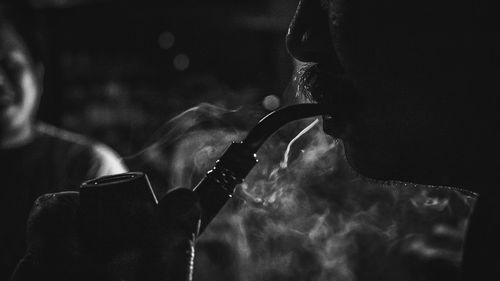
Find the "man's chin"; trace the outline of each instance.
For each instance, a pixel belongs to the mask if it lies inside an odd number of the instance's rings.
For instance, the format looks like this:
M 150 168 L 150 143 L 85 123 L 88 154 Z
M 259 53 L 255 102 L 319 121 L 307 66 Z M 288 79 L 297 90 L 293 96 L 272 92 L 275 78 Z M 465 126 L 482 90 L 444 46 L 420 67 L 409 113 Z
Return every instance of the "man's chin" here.
M 0 130 L 4 129 L 4 128 L 8 127 L 9 124 L 12 123 L 12 118 L 10 113 L 9 112 L 8 108 L 0 108 Z
M 6 107 L 0 107 L 0 121 L 2 125 L 5 124 L 11 123 L 14 124 L 16 119 L 17 119 L 17 112 L 15 108 L 16 107 L 10 106 Z

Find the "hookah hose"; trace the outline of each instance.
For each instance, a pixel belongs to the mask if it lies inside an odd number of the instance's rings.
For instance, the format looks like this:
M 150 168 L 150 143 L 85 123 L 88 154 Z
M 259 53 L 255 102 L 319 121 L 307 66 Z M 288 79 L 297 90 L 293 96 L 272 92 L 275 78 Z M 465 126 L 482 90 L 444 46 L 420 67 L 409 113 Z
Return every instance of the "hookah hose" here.
M 117 175 L 107 176 L 84 182 L 80 189 L 80 223 L 83 234 L 93 237 L 107 237 L 106 243 L 111 249 L 115 244 L 132 243 L 150 224 L 158 205 L 158 200 L 145 173 L 132 172 Z M 231 197 L 236 186 L 242 182 L 257 162 L 255 154 L 265 141 L 282 126 L 292 121 L 315 116 L 329 114 L 325 108 L 317 104 L 296 104 L 279 109 L 270 113 L 259 121 L 242 142 L 235 142 L 230 145 L 215 165 L 193 189 L 199 200 L 201 211 L 201 220 L 198 235 L 203 231 Z
M 243 141 L 232 143 L 216 163 L 214 168 L 207 173 L 194 189 L 200 201 L 201 209 L 201 217 L 200 234 L 202 232 L 232 196 L 236 186 L 242 182 L 251 170 L 258 163 L 255 154 L 265 141 L 275 132 L 281 127 L 289 122 L 318 115 L 328 114 L 326 109 L 318 104 L 296 104 L 273 111 L 259 121 L 257 125 L 251 130 Z

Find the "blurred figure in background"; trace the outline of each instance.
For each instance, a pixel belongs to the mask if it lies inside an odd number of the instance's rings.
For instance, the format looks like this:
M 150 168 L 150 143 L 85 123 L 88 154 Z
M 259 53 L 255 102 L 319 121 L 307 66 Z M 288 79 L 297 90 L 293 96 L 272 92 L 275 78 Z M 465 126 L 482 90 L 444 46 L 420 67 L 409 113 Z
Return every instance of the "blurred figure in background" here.
M 19 33 L 6 8 L 0 6 L 0 158 L 2 195 L 0 199 L 0 219 L 3 225 L 0 229 L 0 280 L 6 280 L 25 251 L 25 230 L 26 220 L 35 199 L 42 194 L 60 191 L 77 189 L 82 181 L 101 176 L 125 172 L 126 169 L 116 153 L 106 146 L 83 137 L 35 120 L 35 115 L 42 90 L 42 65 L 30 53 L 28 46 Z

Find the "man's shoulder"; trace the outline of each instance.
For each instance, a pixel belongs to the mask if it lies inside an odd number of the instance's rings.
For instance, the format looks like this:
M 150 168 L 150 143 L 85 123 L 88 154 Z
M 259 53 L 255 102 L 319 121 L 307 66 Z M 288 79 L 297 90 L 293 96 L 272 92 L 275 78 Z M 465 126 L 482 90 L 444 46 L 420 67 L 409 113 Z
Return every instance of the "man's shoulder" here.
M 35 128 L 38 138 L 51 143 L 56 143 L 59 145 L 76 146 L 87 147 L 91 147 L 98 144 L 96 142 L 87 137 L 83 135 L 68 131 L 69 130 L 62 129 L 46 123 L 37 123 Z
M 86 160 L 90 162 L 92 176 L 100 176 L 104 174 L 124 172 L 125 168 L 120 159 L 117 153 L 108 146 L 100 142 L 94 140 L 86 136 L 63 129 L 44 123 L 38 123 L 36 127 L 38 138 L 48 146 L 58 150 L 62 154 L 66 157 L 66 160 L 77 159 L 81 162 Z

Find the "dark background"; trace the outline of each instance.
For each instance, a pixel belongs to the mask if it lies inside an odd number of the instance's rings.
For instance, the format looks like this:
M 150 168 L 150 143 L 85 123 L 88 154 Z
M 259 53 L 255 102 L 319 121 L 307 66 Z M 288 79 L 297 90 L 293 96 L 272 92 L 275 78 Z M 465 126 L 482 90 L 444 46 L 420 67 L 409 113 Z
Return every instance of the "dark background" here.
M 38 47 L 45 66 L 45 84 L 39 115 L 40 119 L 64 128 L 88 135 L 109 145 L 123 155 L 134 153 L 146 143 L 156 129 L 173 116 L 201 102 L 207 102 L 230 108 L 249 106 L 267 111 L 262 105 L 263 99 L 270 94 L 280 97 L 289 82 L 294 64 L 285 51 L 284 38 L 288 23 L 293 15 L 297 1 L 281 0 L 247 0 L 235 1 L 227 0 L 199 1 L 143 0 L 139 1 L 101 0 L 25 0 L 17 2 L 32 8 L 38 42 Z

